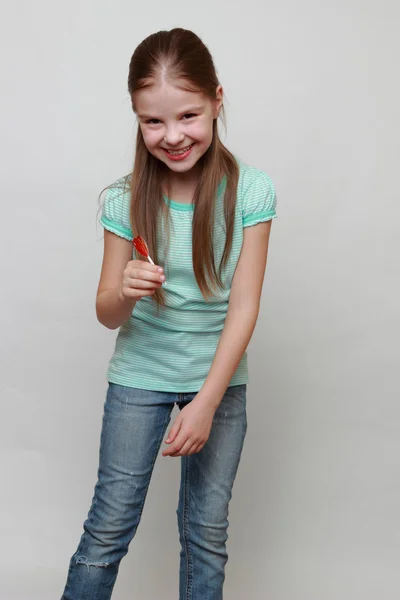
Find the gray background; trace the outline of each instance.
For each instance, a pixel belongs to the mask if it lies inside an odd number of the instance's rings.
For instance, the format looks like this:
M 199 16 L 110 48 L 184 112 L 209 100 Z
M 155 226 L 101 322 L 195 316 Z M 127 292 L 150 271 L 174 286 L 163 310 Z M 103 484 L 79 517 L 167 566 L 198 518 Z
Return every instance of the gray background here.
M 76 549 L 95 485 L 106 370 L 116 336 L 96 322 L 94 304 L 102 254 L 102 229 L 97 223 L 97 195 L 103 187 L 131 170 L 135 124 L 126 87 L 129 60 L 136 45 L 151 32 L 183 25 L 199 34 L 213 53 L 228 100 L 228 146 L 246 162 L 269 172 L 277 189 L 279 218 L 273 222 L 268 266 L 259 321 L 249 348 L 251 382 L 248 393 L 249 430 L 231 505 L 226 600 L 399 600 L 399 547 L 400 463 L 398 367 L 399 312 L 398 265 L 399 249 L 399 4 L 394 1 L 306 1 L 218 3 L 97 1 L 39 2 L 3 3 L 1 70 L 1 378 L 1 510 L 2 514 L 1 583 L 3 600 L 56 600 L 64 587 L 69 558 Z M 179 485 L 179 459 L 158 459 L 138 534 L 121 566 L 113 599 L 176 600 L 178 596 L 178 537 L 175 512 Z

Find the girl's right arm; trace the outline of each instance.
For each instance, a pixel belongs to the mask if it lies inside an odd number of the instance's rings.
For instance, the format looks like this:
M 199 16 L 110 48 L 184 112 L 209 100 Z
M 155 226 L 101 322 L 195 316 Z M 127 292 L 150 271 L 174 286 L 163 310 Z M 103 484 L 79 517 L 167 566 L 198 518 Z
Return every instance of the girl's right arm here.
M 99 322 L 111 330 L 119 327 L 129 319 L 136 303 L 141 297 L 153 295 L 156 288 L 160 288 L 165 278 L 161 267 L 139 260 L 132 260 L 132 243 L 106 230 L 104 230 L 104 250 L 102 267 L 96 300 L 96 312 Z

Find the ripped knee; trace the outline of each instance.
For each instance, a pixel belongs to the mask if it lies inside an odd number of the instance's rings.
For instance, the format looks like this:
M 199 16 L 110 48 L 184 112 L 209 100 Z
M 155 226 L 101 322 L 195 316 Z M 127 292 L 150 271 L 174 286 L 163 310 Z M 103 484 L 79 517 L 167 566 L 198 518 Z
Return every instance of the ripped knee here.
M 81 555 L 77 557 L 76 558 L 76 564 L 80 564 L 85 565 L 88 569 L 89 572 L 90 568 L 90 567 L 101 568 L 106 568 L 110 565 L 106 562 L 97 561 L 91 562 L 86 556 L 82 555 Z

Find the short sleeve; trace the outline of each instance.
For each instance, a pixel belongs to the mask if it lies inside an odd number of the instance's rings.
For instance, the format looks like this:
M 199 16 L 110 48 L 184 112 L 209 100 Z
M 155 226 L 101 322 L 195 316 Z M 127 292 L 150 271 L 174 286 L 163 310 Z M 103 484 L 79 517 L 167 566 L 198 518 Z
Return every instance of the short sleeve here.
M 265 172 L 259 171 L 256 177 L 245 192 L 243 200 L 243 227 L 247 227 L 276 218 L 276 195 L 273 183 L 269 176 Z
M 133 238 L 130 222 L 130 191 L 117 183 L 108 188 L 102 208 L 102 212 L 100 220 L 101 225 L 107 230 L 132 242 Z

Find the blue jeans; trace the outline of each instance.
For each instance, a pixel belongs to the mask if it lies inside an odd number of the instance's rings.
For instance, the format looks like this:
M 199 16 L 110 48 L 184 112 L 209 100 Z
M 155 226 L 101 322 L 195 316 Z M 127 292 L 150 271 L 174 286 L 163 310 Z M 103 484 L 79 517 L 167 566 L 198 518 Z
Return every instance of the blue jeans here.
M 167 429 L 174 403 L 181 409 L 196 396 L 196 392 L 190 393 L 157 392 L 110 384 L 105 401 L 100 445 L 98 477 L 90 510 L 83 526 L 84 531 L 77 549 L 70 561 L 67 581 L 61 600 L 109 600 L 117 577 L 120 561 L 126 554 L 139 524 L 154 464 Z M 225 566 L 228 559 L 226 548 L 228 521 L 228 507 L 246 433 L 246 384 L 228 387 L 221 403 L 216 411 L 208 441 L 199 453 L 181 457 L 181 482 L 177 512 L 180 543 L 180 600 L 222 600 Z

